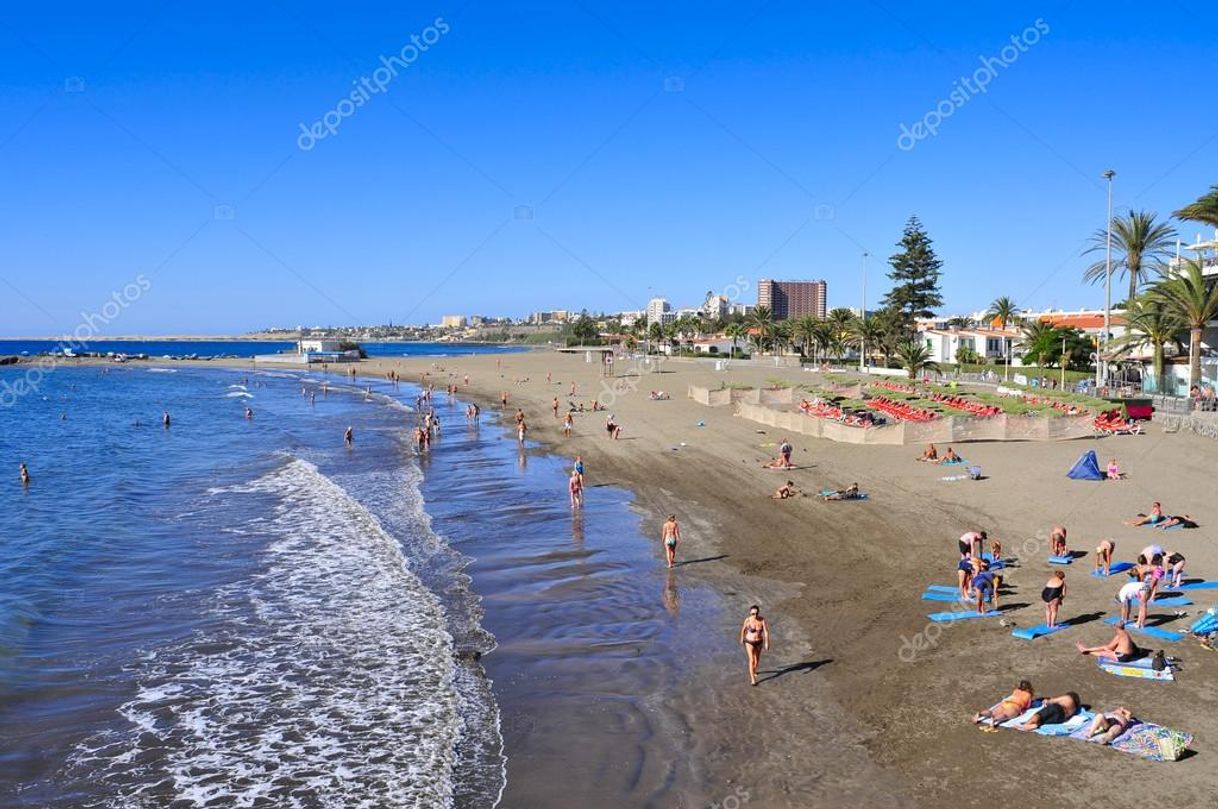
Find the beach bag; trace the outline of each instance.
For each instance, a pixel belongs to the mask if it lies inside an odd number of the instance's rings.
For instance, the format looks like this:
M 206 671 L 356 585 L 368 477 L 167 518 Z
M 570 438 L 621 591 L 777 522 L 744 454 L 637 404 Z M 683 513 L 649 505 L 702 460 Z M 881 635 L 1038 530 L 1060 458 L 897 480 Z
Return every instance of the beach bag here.
M 1153 671 L 1163 671 L 1166 667 L 1166 662 L 1164 652 L 1163 650 L 1158 650 L 1153 653 L 1151 664 Z
M 1160 753 L 1164 761 L 1175 761 L 1180 759 L 1186 750 L 1191 739 L 1188 735 L 1178 731 L 1168 730 L 1158 735 L 1157 741 Z
M 982 471 L 980 466 L 976 465 L 973 465 L 968 468 L 968 472 L 969 476 L 972 480 L 980 480 L 982 476 Z

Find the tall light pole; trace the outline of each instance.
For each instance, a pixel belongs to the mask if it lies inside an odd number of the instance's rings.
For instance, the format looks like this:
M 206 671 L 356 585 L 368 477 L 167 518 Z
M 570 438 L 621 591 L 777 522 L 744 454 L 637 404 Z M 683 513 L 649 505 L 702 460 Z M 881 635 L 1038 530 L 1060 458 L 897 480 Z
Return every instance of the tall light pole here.
M 1112 198 L 1114 170 L 1108 169 L 1102 175 L 1108 182 L 1106 242 L 1106 272 L 1104 332 L 1102 338 L 1100 349 L 1100 356 L 1097 362 L 1097 387 L 1100 382 L 1107 383 L 1108 375 L 1107 360 L 1105 356 L 1108 347 L 1111 322 L 1111 290 L 1112 268 Z
M 860 314 L 862 325 L 865 327 L 866 321 L 866 291 L 867 269 L 869 253 L 864 251 L 862 255 L 862 304 Z M 867 373 L 866 360 L 866 347 L 865 328 L 860 333 L 860 372 Z

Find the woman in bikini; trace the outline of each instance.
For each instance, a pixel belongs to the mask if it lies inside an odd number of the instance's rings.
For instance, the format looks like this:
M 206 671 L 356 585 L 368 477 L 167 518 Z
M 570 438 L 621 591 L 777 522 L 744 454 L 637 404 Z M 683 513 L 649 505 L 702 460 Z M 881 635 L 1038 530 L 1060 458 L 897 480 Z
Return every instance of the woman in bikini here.
M 1095 570 L 1098 571 L 1102 569 L 1104 576 L 1110 575 L 1112 562 L 1115 549 L 1115 542 L 1111 539 L 1105 539 L 1096 547 L 1095 554 Z
M 1033 687 L 1027 680 L 1021 680 L 1018 685 L 1009 696 L 993 707 L 981 711 L 975 714 L 972 720 L 975 723 L 979 723 L 988 718 L 996 725 L 1019 716 L 1025 712 L 1031 705 L 1034 696 Z
M 1055 570 L 1044 587 L 1041 596 L 1045 603 L 1046 617 L 1046 625 L 1051 628 L 1057 628 L 1057 614 L 1066 594 L 1065 573 L 1059 570 Z
M 1137 517 L 1125 520 L 1125 524 L 1130 526 L 1155 525 L 1162 522 L 1166 519 L 1160 503 L 1157 501 L 1152 504 L 1150 514 L 1145 514 L 1139 513 Z
M 662 541 L 665 547 L 667 565 L 671 570 L 675 565 L 675 558 L 677 547 L 680 541 L 680 529 L 675 514 L 670 514 L 667 520 L 662 527 Z
M 582 492 L 583 486 L 582 475 L 577 471 L 573 470 L 569 480 L 569 489 L 571 508 L 574 509 L 582 506 L 583 500 Z
M 1106 745 L 1110 744 L 1133 724 L 1137 722 L 1127 708 L 1121 706 L 1114 711 L 1097 714 L 1090 725 L 1088 733 L 1088 740 L 1099 744 Z
M 765 618 L 761 616 L 759 606 L 754 604 L 749 609 L 749 613 L 742 625 L 740 632 L 740 641 L 746 651 L 751 686 L 757 686 L 757 674 L 762 650 L 769 651 L 769 640 L 768 627 Z

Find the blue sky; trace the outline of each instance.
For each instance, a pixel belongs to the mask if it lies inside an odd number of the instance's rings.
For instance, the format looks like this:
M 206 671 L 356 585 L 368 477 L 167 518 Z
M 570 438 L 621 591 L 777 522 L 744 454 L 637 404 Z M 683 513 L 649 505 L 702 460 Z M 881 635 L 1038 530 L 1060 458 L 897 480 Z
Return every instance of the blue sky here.
M 67 4 L 4 11 L 0 24 L 0 175 L 8 197 L 0 224 L 0 334 L 21 335 L 67 333 L 142 273 L 149 287 L 104 328 L 106 334 L 228 333 L 275 325 L 436 321 L 444 313 L 520 315 L 540 308 L 638 309 L 652 291 L 687 306 L 743 277 L 826 278 L 831 305 L 857 305 L 862 250 L 871 251 L 870 300 L 888 288 L 882 273 L 909 214 L 920 216 L 944 261 L 945 311 L 970 311 L 1003 294 L 1031 307 L 1102 305 L 1102 289 L 1081 285 L 1083 242 L 1105 217 L 1104 168 L 1116 168 L 1115 204 L 1171 213 L 1218 181 L 1218 121 L 1208 44 L 1218 10 L 1122 3 L 962 8 L 950 3 L 907 5 L 886 2 L 853 4 L 625 3 L 409 4 L 209 3 Z M 300 124 L 311 125 L 439 17 L 448 29 L 325 138 L 299 149 Z M 1040 18 L 1042 33 L 910 150 L 897 147 L 902 124 L 912 126 Z M 1186 242 L 1201 229 L 1184 223 Z

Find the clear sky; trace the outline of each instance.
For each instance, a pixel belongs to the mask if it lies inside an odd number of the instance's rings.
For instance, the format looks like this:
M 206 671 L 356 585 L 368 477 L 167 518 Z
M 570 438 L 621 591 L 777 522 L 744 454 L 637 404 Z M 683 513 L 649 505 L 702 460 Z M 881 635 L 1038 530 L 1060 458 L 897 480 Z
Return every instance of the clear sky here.
M 888 288 L 882 273 L 909 214 L 920 216 L 944 261 L 945 311 L 972 311 L 1003 294 L 1031 307 L 1102 306 L 1103 289 L 1081 285 L 1084 240 L 1105 218 L 1104 168 L 1116 169 L 1115 204 L 1169 213 L 1218 182 L 1218 112 L 1212 43 L 1218 5 L 1171 3 L 987 4 L 635 2 L 313 4 L 214 0 L 207 3 L 28 4 L 0 12 L 0 172 L 6 197 L 0 224 L 0 335 L 64 334 L 120 292 L 125 303 L 104 334 L 227 333 L 265 326 L 436 321 L 444 313 L 519 315 L 547 308 L 640 309 L 651 291 L 684 306 L 747 279 L 743 301 L 753 303 L 757 277 L 827 279 L 830 305 L 858 305 L 863 250 L 871 252 L 870 301 Z M 938 107 L 949 113 L 923 138 L 898 138 Z M 1202 229 L 1184 223 L 1186 242 Z

